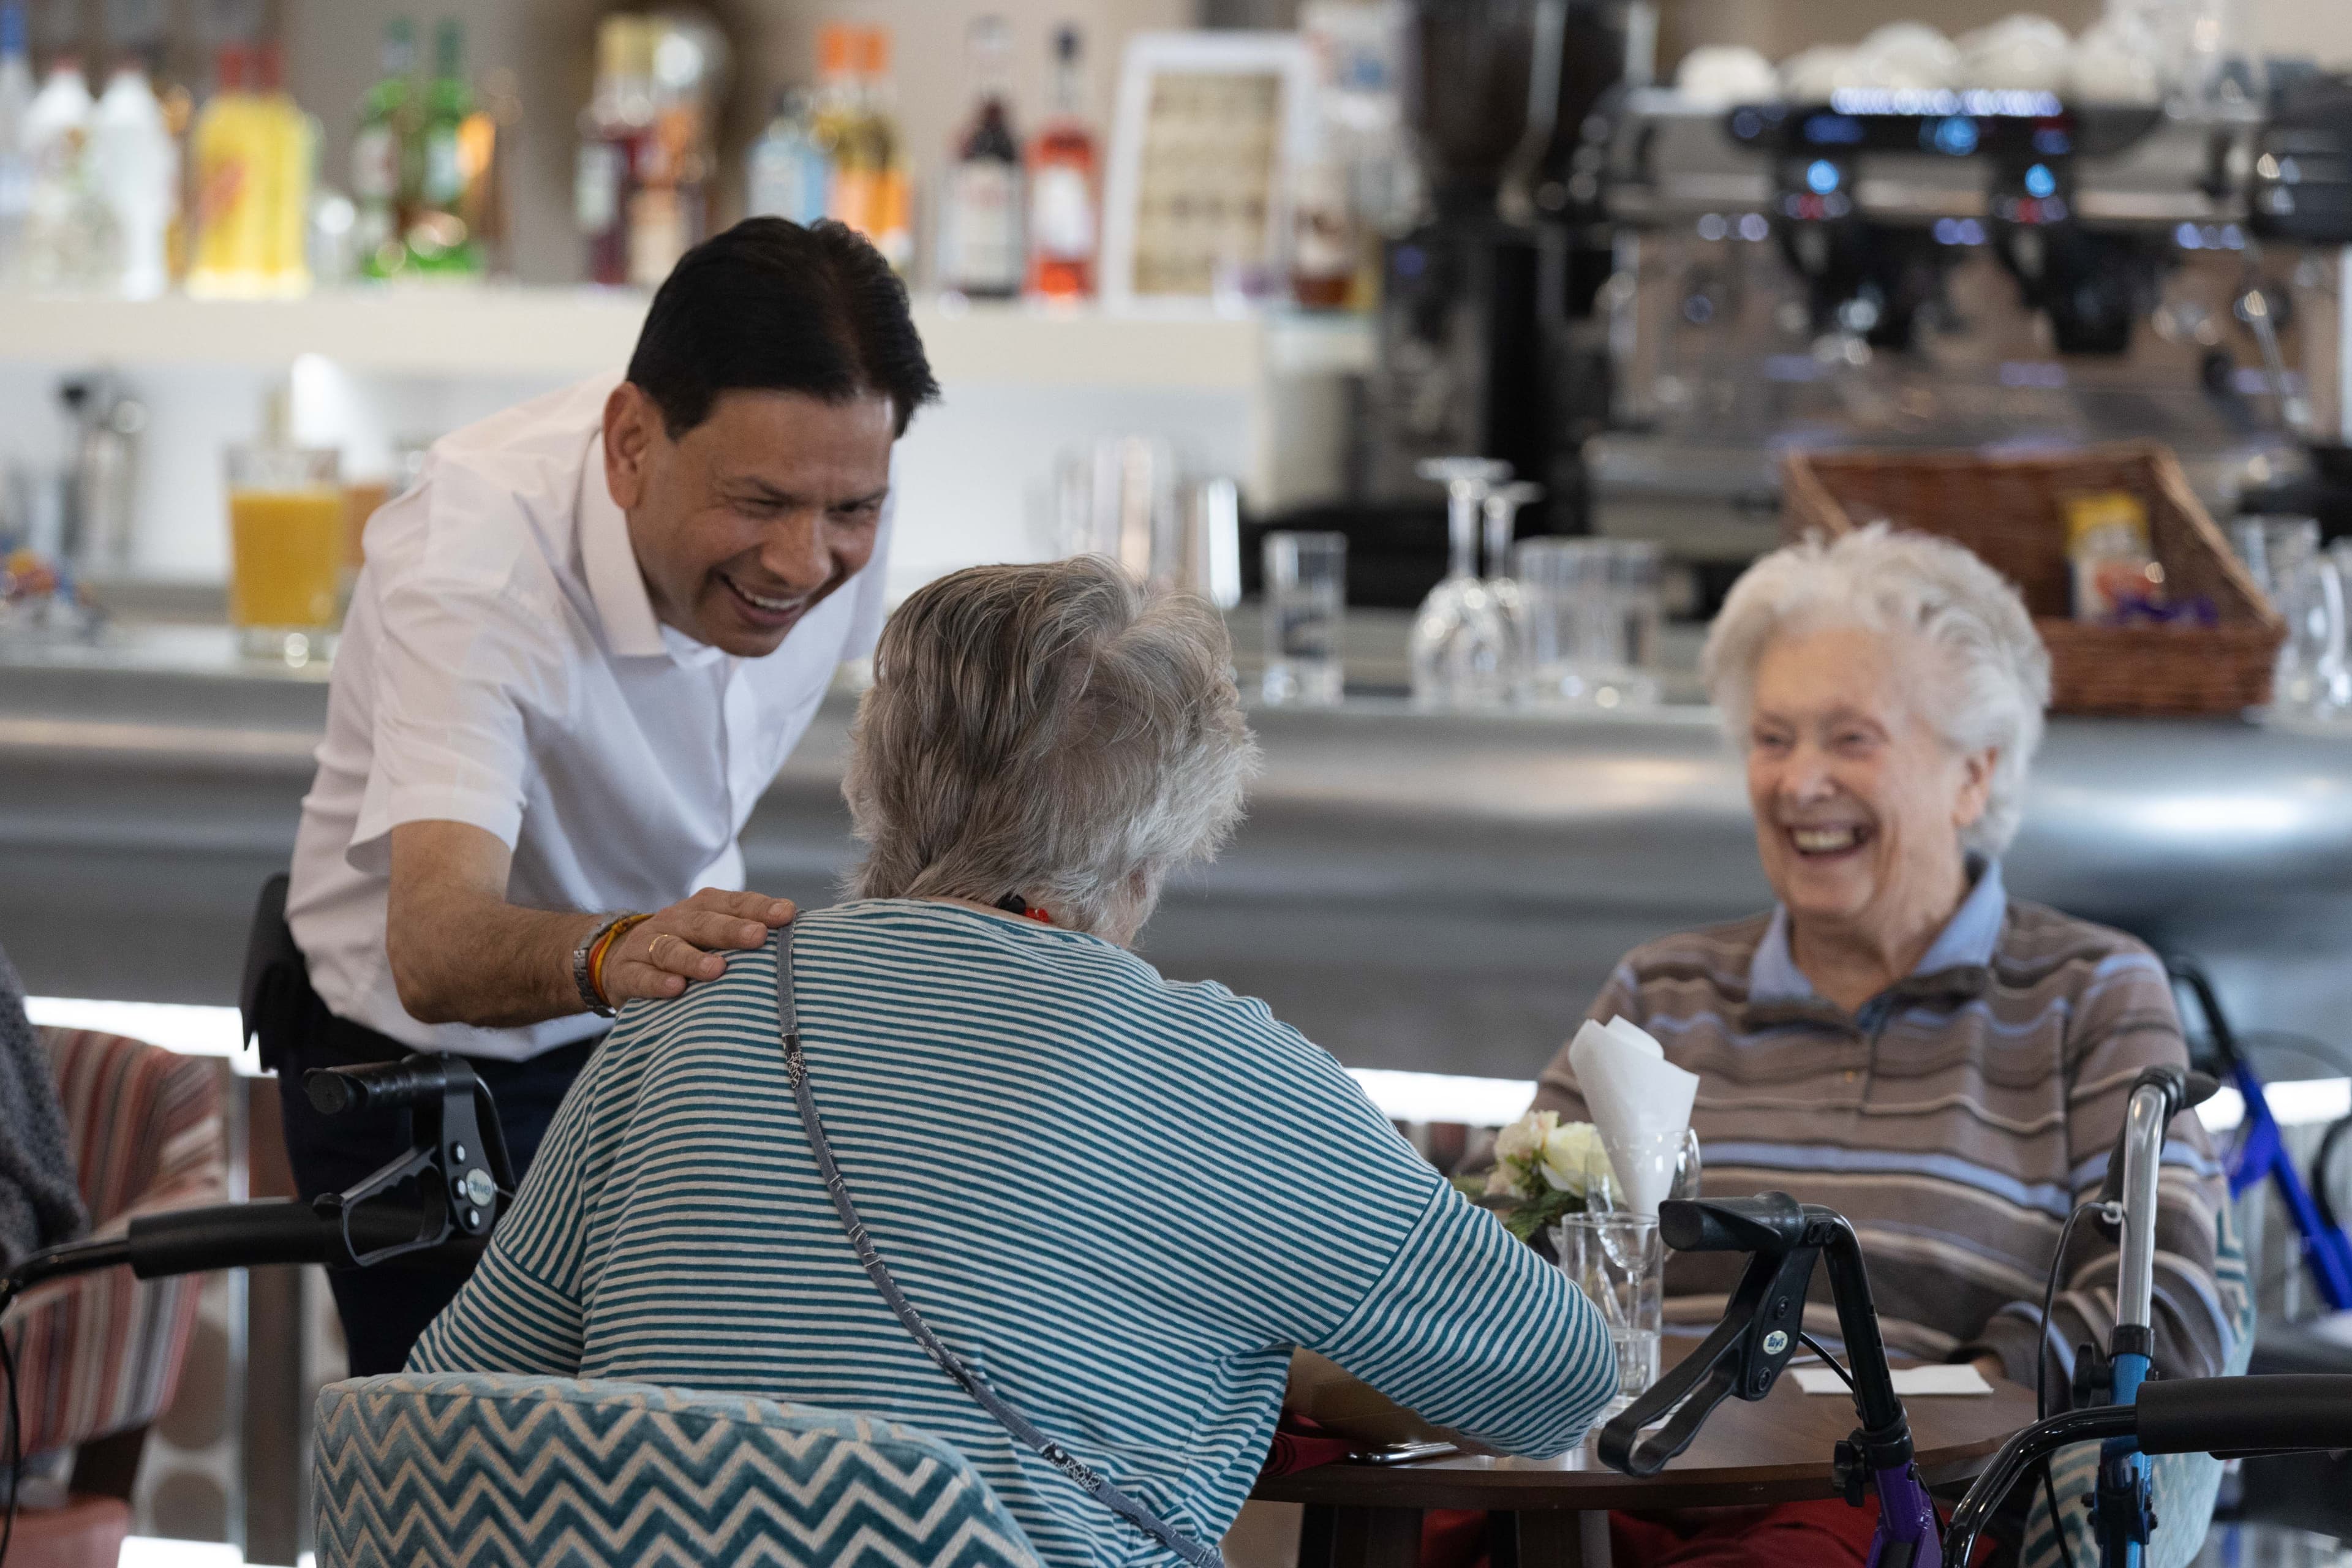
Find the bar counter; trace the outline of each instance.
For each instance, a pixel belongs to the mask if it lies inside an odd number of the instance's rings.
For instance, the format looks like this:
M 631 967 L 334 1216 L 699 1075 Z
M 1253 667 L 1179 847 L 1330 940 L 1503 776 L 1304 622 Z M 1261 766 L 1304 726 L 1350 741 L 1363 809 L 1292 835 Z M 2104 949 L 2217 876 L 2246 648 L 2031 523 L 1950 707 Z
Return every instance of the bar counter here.
M 1679 705 L 1613 718 L 1417 714 L 1398 700 L 1353 700 L 1337 710 L 1259 710 L 1252 716 L 1266 756 L 1244 828 L 1222 860 L 1171 885 L 1141 951 L 1174 978 L 1213 978 L 1257 996 L 1350 1066 L 1527 1078 L 1549 1057 L 1628 947 L 1671 930 L 1738 917 L 1767 905 L 1739 769 L 1706 709 Z M 217 1003 L 233 1002 L 254 891 L 287 862 L 327 702 L 323 669 L 284 671 L 236 661 L 216 627 L 136 631 L 103 650 L 0 654 L 0 938 L 35 994 Z M 2006 860 L 2011 889 L 2204 959 L 2241 1026 L 2343 1038 L 2343 976 L 2352 973 L 2352 731 L 2304 732 L 2243 722 L 2054 720 L 2034 773 L 2023 832 Z M 837 689 L 748 825 L 743 844 L 754 885 L 814 904 L 828 901 L 856 855 L 838 787 L 854 698 Z

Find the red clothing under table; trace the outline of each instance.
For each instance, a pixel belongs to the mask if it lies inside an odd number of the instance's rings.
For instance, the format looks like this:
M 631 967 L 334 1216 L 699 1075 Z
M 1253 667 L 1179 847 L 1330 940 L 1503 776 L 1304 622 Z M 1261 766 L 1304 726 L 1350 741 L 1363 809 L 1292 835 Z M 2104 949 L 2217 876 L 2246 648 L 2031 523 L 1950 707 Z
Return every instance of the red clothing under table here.
M 1685 1453 L 1653 1478 L 1629 1478 L 1601 1466 L 1591 1447 L 1549 1461 L 1461 1456 L 1394 1468 L 1335 1463 L 1260 1480 L 1254 1498 L 1307 1504 L 1298 1568 L 1420 1568 L 1425 1515 L 1432 1510 L 1468 1510 L 1507 1516 L 1484 1526 L 1481 1545 L 1517 1568 L 1580 1568 L 1609 1562 L 1615 1568 L 1730 1568 L 1734 1565 L 1860 1563 L 1866 1552 L 1874 1510 L 1849 1510 L 1834 1493 L 1830 1472 L 1832 1448 L 1855 1424 L 1852 1404 L 1843 1396 L 1811 1396 L 1785 1376 L 1761 1402 L 1726 1401 Z M 2011 1434 L 2032 1422 L 2032 1390 L 1996 1380 L 1991 1395 L 1916 1397 L 1906 1402 L 1922 1476 L 1931 1488 L 1964 1486 Z M 1702 1509 L 1734 1509 L 1689 1536 L 1622 1514 L 1661 1515 Z

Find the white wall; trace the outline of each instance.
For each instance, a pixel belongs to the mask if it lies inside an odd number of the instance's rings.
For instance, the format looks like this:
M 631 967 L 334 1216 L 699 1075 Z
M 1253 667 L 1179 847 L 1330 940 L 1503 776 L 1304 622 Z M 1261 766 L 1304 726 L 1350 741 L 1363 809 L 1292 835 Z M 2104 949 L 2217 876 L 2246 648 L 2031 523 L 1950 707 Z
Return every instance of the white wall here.
M 2352 7 L 2344 0 L 2255 0 L 2249 9 L 2249 22 L 2264 52 L 2281 55 L 2306 54 L 2317 58 L 2323 65 L 2336 68 L 2352 68 Z

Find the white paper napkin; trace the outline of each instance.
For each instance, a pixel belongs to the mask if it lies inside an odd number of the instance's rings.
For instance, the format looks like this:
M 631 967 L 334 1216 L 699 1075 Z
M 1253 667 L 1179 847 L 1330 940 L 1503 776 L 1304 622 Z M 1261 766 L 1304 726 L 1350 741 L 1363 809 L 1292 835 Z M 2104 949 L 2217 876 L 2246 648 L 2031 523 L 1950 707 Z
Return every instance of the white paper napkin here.
M 1639 1214 L 1654 1216 L 1671 1187 L 1698 1082 L 1696 1076 L 1664 1061 L 1662 1047 L 1643 1030 L 1619 1016 L 1603 1026 L 1586 1021 L 1570 1047 L 1570 1062 L 1598 1132 L 1630 1205 Z
M 1994 1389 L 1972 1363 L 1930 1364 L 1892 1369 L 1891 1377 L 1895 1393 L 1899 1396 L 1990 1395 Z M 1847 1394 L 1846 1386 L 1836 1373 L 1826 1367 L 1817 1365 L 1791 1369 L 1803 1393 L 1811 1395 Z

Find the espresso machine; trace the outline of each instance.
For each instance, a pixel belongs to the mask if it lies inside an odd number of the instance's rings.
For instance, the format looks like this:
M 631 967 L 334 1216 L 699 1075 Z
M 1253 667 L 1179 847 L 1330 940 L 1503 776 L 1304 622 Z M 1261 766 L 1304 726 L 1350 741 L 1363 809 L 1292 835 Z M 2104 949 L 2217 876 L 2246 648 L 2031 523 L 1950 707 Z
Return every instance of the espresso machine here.
M 2237 496 L 2303 464 L 2294 434 L 2305 356 L 2299 338 L 2278 331 L 2294 262 L 2268 252 L 2249 221 L 2247 196 L 2263 113 L 2244 104 L 2201 110 L 2070 105 L 2043 91 L 1845 89 L 1822 103 L 1698 104 L 1674 91 L 1641 88 L 1625 93 L 1601 155 L 1615 261 L 1602 297 L 1612 368 L 1610 428 L 1584 443 L 1598 532 L 1660 540 L 1691 572 L 1700 612 L 1747 561 L 1779 543 L 1778 468 L 1787 450 L 1809 447 L 2035 447 L 2150 437 L 2173 446 L 2210 507 L 2233 511 Z
M 1343 503 L 1280 521 L 1284 526 L 1338 527 L 1350 535 L 1350 596 L 1356 603 L 1414 605 L 1445 570 L 1444 499 L 1418 472 L 1431 459 L 1478 456 L 1509 462 L 1517 479 L 1543 486 L 1543 498 L 1521 512 L 1521 533 L 1585 531 L 1589 520 L 1580 447 L 1608 418 L 1606 332 L 1594 306 L 1612 265 L 1595 172 L 1579 163 L 1589 121 L 1606 115 L 1633 60 L 1644 75 L 1655 24 L 1640 0 L 1414 0 L 1403 95 L 1428 195 L 1426 221 L 1385 243 L 1376 366 L 1360 383 L 1350 425 L 1349 498 Z
M 2352 535 L 2352 76 L 2314 76 L 2285 89 L 2255 144 L 2251 193 L 2251 227 L 2291 282 L 2277 333 L 2294 343 L 2305 371 L 2304 435 L 2310 463 L 2304 471 L 2281 474 L 2244 497 L 2245 510 L 2314 516 L 2329 541 Z

